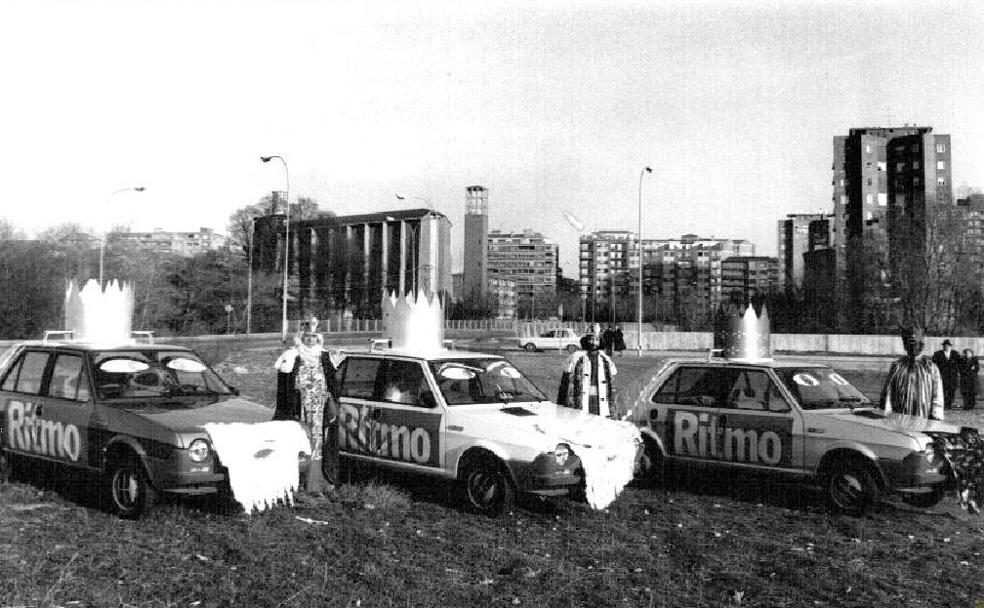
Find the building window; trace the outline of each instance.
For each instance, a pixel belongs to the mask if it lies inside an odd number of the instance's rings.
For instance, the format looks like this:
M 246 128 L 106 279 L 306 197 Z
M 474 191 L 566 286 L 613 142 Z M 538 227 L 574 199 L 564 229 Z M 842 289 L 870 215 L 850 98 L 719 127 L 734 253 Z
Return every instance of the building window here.
M 941 171 L 946 169 L 946 165 L 945 161 L 939 160 L 941 161 L 937 161 L 937 170 Z
M 918 170 L 920 167 L 920 163 L 918 160 L 914 160 L 912 163 L 912 167 L 914 170 Z
M 867 194 L 865 199 L 867 205 L 872 205 L 873 203 L 873 197 L 871 193 Z
M 865 152 L 868 154 L 870 154 L 872 150 L 870 144 L 866 144 L 865 147 Z
M 879 161 L 878 164 L 878 170 L 883 172 L 887 170 L 887 163 L 884 161 Z
M 879 192 L 878 195 L 878 205 L 881 206 L 887 206 L 887 193 Z
M 920 179 L 918 176 L 914 176 L 916 177 L 913 177 L 913 185 L 916 186 L 920 185 Z
M 945 178 L 938 178 L 937 181 L 938 186 L 944 186 L 945 184 Z
M 938 154 L 945 153 L 946 151 L 946 145 L 941 143 L 937 144 L 936 145 L 936 151 Z
M 904 172 L 905 168 L 905 163 L 903 162 L 898 162 L 897 164 L 896 171 L 899 172 Z

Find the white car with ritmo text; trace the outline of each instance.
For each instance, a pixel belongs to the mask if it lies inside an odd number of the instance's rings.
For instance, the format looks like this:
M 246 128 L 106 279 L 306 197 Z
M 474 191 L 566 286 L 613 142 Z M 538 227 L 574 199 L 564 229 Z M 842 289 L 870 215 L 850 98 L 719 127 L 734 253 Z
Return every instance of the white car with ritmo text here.
M 478 512 L 496 515 L 510 508 L 517 494 L 562 495 L 585 499 L 595 507 L 614 498 L 614 493 L 631 479 L 639 441 L 636 427 L 557 406 L 508 361 L 496 355 L 444 350 L 423 354 L 397 350 L 347 353 L 337 372 L 340 401 L 339 426 L 340 456 L 402 471 L 441 477 L 457 481 L 467 504 Z M 606 471 L 591 474 L 598 462 Z
M 925 508 L 937 503 L 947 481 L 947 466 L 941 454 L 935 453 L 931 435 L 959 434 L 961 429 L 951 424 L 884 412 L 834 370 L 822 364 L 773 361 L 749 363 L 722 359 L 668 361 L 658 372 L 645 376 L 619 393 L 616 408 L 641 428 L 645 445 L 644 472 L 655 481 L 670 467 L 701 471 L 709 467 L 778 475 L 816 482 L 823 489 L 829 505 L 840 512 L 860 513 L 884 492 L 899 492 L 908 503 Z

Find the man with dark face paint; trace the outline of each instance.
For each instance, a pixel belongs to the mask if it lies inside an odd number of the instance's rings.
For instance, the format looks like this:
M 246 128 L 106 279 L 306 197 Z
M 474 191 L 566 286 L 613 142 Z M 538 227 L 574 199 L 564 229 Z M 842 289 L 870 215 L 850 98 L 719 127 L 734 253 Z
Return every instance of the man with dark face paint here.
M 562 377 L 558 397 L 558 404 L 571 408 L 606 417 L 612 417 L 613 411 L 610 406 L 613 398 L 612 377 L 618 372 L 612 361 L 600 348 L 597 334 L 591 333 L 581 339 L 582 350 L 576 351 L 567 361 Z
M 882 393 L 882 401 L 885 411 L 939 420 L 943 420 L 943 393 L 942 382 L 939 370 L 930 357 L 920 354 L 924 347 L 922 332 L 916 329 L 900 327 L 900 334 L 907 354 L 891 364 Z

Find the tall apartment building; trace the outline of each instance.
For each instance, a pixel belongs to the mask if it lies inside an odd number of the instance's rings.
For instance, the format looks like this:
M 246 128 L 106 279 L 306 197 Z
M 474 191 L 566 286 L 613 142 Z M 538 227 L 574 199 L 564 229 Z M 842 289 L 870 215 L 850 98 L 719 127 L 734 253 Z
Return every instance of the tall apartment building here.
M 854 128 L 846 135 L 833 138 L 833 168 L 834 245 L 838 274 L 846 280 L 851 303 L 850 309 L 860 312 L 864 309 L 864 296 L 876 293 L 878 286 L 870 283 L 871 269 L 880 267 L 890 273 L 905 249 L 924 246 L 926 220 L 936 206 L 953 204 L 952 188 L 950 135 L 933 134 L 931 127 L 906 126 L 887 128 Z
M 515 282 L 517 315 L 522 316 L 550 316 L 554 305 L 557 283 L 558 245 L 539 233 L 529 229 L 516 233 L 494 229 L 488 233 L 487 248 L 489 277 L 495 279 L 508 279 Z
M 831 247 L 832 223 L 833 215 L 815 214 L 789 214 L 785 220 L 779 220 L 777 232 L 778 239 L 778 270 L 780 283 L 785 289 L 802 288 L 806 269 L 803 255 L 814 250 Z
M 754 256 L 754 245 L 747 240 L 706 238 L 687 233 L 678 239 L 642 239 L 643 297 L 658 297 L 663 305 L 679 305 L 694 298 L 715 305 L 721 301 L 722 293 L 721 261 L 734 256 Z M 618 317 L 625 311 L 634 310 L 638 289 L 639 259 L 639 242 L 636 234 L 628 231 L 608 230 L 582 235 L 580 241 L 580 284 L 590 319 L 596 311 L 616 312 Z
M 466 207 L 464 221 L 463 276 L 463 289 L 460 297 L 467 300 L 471 298 L 482 302 L 489 290 L 488 242 L 489 226 L 489 193 L 486 187 L 478 185 L 466 187 Z
M 161 254 L 171 254 L 189 257 L 210 251 L 221 250 L 228 247 L 228 236 L 216 233 L 210 228 L 202 227 L 197 232 L 179 231 L 175 232 L 158 229 L 151 232 L 141 232 L 111 233 L 110 238 L 115 241 L 131 243 L 142 249 Z
M 447 296 L 451 291 L 451 271 L 450 222 L 444 215 L 429 209 L 410 209 L 350 216 L 323 216 L 312 219 L 290 222 L 290 289 L 296 296 L 291 315 L 312 314 L 330 316 L 344 313 L 359 318 L 380 318 L 383 291 L 401 293 L 419 291 Z M 254 240 L 254 265 L 258 269 L 277 272 L 282 268 L 284 233 L 284 215 L 257 217 Z
M 754 296 L 766 294 L 778 285 L 779 281 L 778 262 L 776 258 L 757 256 L 734 256 L 723 260 L 721 264 L 722 288 L 723 301 L 731 301 L 739 304 Z

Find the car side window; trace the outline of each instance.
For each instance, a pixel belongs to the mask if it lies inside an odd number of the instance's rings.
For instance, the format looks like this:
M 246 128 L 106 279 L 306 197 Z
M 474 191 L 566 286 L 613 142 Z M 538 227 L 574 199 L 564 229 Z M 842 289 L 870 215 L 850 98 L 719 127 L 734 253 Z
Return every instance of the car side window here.
M 375 398 L 376 391 L 377 377 L 382 359 L 366 359 L 349 357 L 347 361 L 343 384 L 340 388 L 340 396 L 354 398 L 371 400 Z
M 386 366 L 385 378 L 381 400 L 386 402 L 418 406 L 426 406 L 423 397 L 429 391 L 421 365 L 414 361 L 389 360 Z
M 39 395 L 44 374 L 49 358 L 49 353 L 35 351 L 27 351 L 8 375 L 2 389 L 26 394 Z
M 737 375 L 728 394 L 727 407 L 741 410 L 783 412 L 790 409 L 785 400 L 766 372 L 759 370 L 741 370 Z
M 81 356 L 72 354 L 57 354 L 51 378 L 49 382 L 48 395 L 55 398 L 82 401 L 87 401 L 89 397 L 89 390 L 87 377 Z
M 725 389 L 731 386 L 736 370 L 725 368 L 686 366 L 681 366 L 671 376 L 660 388 L 653 397 L 653 402 L 706 407 L 720 407 L 724 402 Z

